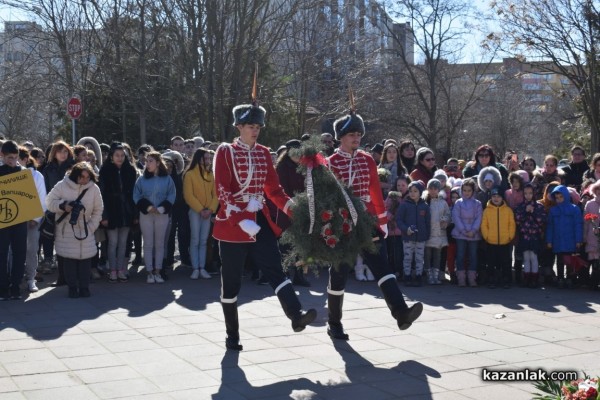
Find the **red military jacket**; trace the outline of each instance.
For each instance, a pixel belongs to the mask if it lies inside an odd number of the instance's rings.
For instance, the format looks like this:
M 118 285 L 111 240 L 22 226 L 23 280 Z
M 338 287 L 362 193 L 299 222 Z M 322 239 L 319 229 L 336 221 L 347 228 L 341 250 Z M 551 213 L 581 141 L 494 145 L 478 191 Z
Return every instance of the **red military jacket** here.
M 379 225 L 387 224 L 388 220 L 375 162 L 371 156 L 362 150 L 358 150 L 351 154 L 338 149 L 335 153 L 327 158 L 328 162 L 329 168 L 339 180 L 352 189 L 355 196 L 361 199 L 366 208 L 369 213 L 377 218 Z
M 218 240 L 238 243 L 255 242 L 256 238 L 250 236 L 239 227 L 239 222 L 248 219 L 256 222 L 256 212 L 245 210 L 252 198 L 257 200 L 264 206 L 257 212 L 262 212 L 276 236 L 281 235 L 281 230 L 270 218 L 268 208 L 265 203 L 265 196 L 286 213 L 292 202 L 280 185 L 278 177 L 273 165 L 271 155 L 268 148 L 257 143 L 251 148 L 237 137 L 232 144 L 221 144 L 217 150 L 214 162 L 214 174 L 216 191 L 220 205 L 213 231 L 213 237 Z

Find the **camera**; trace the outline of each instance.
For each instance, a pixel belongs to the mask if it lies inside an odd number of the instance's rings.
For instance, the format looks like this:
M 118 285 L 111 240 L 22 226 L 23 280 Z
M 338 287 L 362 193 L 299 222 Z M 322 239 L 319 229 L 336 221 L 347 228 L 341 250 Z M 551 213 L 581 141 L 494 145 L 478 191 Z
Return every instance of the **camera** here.
M 83 204 L 79 201 L 73 201 L 68 204 L 72 207 L 69 222 L 72 225 L 76 225 L 80 214 L 81 212 L 84 208 Z

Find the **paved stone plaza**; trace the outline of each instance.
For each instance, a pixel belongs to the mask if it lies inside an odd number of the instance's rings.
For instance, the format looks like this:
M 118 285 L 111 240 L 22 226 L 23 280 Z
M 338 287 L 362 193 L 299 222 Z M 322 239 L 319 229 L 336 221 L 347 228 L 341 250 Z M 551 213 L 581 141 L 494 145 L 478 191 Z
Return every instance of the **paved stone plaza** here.
M 492 383 L 481 380 L 482 367 L 495 370 L 530 369 L 586 371 L 589 375 L 600 375 L 600 293 L 584 290 L 459 288 L 455 286 L 402 288 L 411 303 L 415 298 L 426 305 L 422 316 L 408 331 L 399 331 L 374 283 L 360 283 L 350 279 L 344 306 L 344 324 L 351 341 L 333 343 L 326 334 L 326 273 L 319 277 L 310 276 L 313 288 L 296 288 L 304 306 L 318 309 L 318 321 L 301 333 L 294 333 L 270 287 L 245 280 L 240 298 L 240 319 L 243 353 L 224 351 L 224 324 L 219 300 L 219 279 L 191 281 L 188 268 L 176 268 L 164 285 L 146 285 L 145 274 L 133 275 L 129 283 L 110 284 L 102 280 L 92 285 L 91 299 L 67 299 L 66 288 L 49 288 L 42 282 L 40 292 L 20 301 L 0 301 L 0 399 L 223 399 L 231 400 L 244 399 L 529 399 L 535 391 L 531 383 Z

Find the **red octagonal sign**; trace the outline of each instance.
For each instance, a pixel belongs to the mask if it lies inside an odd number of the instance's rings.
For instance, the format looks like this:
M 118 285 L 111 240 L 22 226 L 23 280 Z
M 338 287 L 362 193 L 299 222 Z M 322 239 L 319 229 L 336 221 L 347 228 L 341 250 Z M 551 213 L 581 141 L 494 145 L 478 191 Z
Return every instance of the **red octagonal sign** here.
M 82 113 L 83 108 L 82 107 L 81 99 L 77 97 L 71 97 L 68 103 L 67 110 L 67 111 L 71 119 L 79 119 Z

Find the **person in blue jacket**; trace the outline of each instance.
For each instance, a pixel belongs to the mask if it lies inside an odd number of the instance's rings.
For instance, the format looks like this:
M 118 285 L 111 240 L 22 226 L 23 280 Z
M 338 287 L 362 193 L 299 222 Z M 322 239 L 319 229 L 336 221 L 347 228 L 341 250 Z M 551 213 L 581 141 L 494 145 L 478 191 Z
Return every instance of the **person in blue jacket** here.
M 146 283 L 165 283 L 161 275 L 164 252 L 164 245 L 170 213 L 176 198 L 176 187 L 168 172 L 159 152 L 151 152 L 147 154 L 145 169 L 143 175 L 138 178 L 134 186 L 133 199 L 140 212 L 139 224 L 142 233 L 145 265 L 148 274 Z
M 425 244 L 430 236 L 430 213 L 429 206 L 421 197 L 425 185 L 420 181 L 412 181 L 408 187 L 408 195 L 406 199 L 399 207 L 396 217 L 396 222 L 402 233 L 404 252 L 404 260 L 403 264 L 404 274 L 404 281 L 407 286 L 412 285 L 411 268 L 414 256 L 416 277 L 413 285 L 420 286 L 422 281 L 422 276 L 424 265 L 424 256 Z
M 581 211 L 577 206 L 571 203 L 571 197 L 566 186 L 560 184 L 551 192 L 551 196 L 556 204 L 549 209 L 546 231 L 546 245 L 553 253 L 557 255 L 557 267 L 558 283 L 559 287 L 565 287 L 565 265 L 564 256 L 570 256 L 580 250 L 583 240 L 583 219 Z M 570 282 L 566 281 L 568 287 Z

